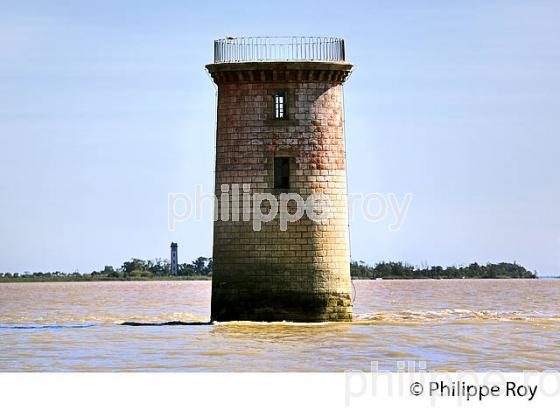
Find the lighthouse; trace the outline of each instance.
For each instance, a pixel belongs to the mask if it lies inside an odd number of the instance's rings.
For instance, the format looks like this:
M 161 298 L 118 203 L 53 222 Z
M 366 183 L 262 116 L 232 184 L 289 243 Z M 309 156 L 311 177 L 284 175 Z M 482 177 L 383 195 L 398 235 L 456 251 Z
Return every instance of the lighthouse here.
M 217 87 L 217 116 L 215 176 L 215 195 L 219 198 L 213 233 L 213 269 L 211 315 L 212 321 L 230 321 L 234 320 L 311 322 L 352 320 L 352 308 L 349 251 L 343 100 L 343 84 L 353 69 L 346 60 L 344 39 L 328 37 L 259 37 L 237 38 L 228 37 L 214 41 L 214 62 L 206 67 Z M 319 194 L 327 199 L 328 217 L 320 219 L 314 218 L 308 212 L 299 214 L 294 201 L 285 202 L 284 198 L 307 198 Z M 275 200 L 288 207 L 289 222 L 282 222 L 281 213 L 273 214 Z M 269 216 L 264 222 L 251 220 L 256 214 Z M 254 207 L 234 214 L 241 204 Z M 255 197 L 266 197 L 267 201 L 254 201 Z
M 173 242 L 172 242 L 170 246 L 170 272 L 172 276 L 176 276 L 178 273 L 178 247 L 177 243 Z

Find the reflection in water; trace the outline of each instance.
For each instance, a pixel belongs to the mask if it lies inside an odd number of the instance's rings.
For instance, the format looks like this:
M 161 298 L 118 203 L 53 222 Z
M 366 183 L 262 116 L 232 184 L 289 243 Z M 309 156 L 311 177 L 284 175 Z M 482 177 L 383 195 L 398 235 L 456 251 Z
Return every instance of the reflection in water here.
M 415 281 L 355 281 L 355 321 L 351 323 L 306 324 L 237 322 L 208 324 L 211 282 L 180 281 L 175 282 L 27 283 L 0 284 L 0 371 L 139 371 L 322 371 L 369 370 L 372 361 L 377 361 L 379 368 L 397 371 L 397 362 L 405 360 L 426 361 L 428 370 L 500 370 L 511 371 L 557 369 L 560 353 L 560 280 L 419 280 Z M 156 324 L 160 326 L 134 326 L 139 324 Z M 120 326 L 124 321 L 131 326 Z

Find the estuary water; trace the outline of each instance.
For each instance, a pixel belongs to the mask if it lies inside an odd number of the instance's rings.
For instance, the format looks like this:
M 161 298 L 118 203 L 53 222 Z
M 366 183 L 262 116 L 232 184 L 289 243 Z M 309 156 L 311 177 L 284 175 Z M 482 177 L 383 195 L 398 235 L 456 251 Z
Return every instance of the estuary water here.
M 397 371 L 404 366 L 421 366 L 430 371 L 472 370 L 479 371 L 560 370 L 560 280 L 422 280 L 384 281 L 354 281 L 354 303 L 355 321 L 351 323 L 310 324 L 237 322 L 194 325 L 133 327 L 119 325 L 126 321 L 156 323 L 175 321 L 204 322 L 209 320 L 211 281 L 23 283 L 0 283 L 0 371 L 323 371 L 370 370 L 372 365 L 382 370 Z

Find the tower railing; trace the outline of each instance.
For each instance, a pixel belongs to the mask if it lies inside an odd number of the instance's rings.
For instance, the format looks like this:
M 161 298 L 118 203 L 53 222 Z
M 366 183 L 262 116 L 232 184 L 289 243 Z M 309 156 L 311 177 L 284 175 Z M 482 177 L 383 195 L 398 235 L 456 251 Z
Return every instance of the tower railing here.
M 330 62 L 345 61 L 345 48 L 343 39 L 331 37 L 240 37 L 236 38 L 230 37 L 214 40 L 214 63 L 273 61 L 325 61 Z

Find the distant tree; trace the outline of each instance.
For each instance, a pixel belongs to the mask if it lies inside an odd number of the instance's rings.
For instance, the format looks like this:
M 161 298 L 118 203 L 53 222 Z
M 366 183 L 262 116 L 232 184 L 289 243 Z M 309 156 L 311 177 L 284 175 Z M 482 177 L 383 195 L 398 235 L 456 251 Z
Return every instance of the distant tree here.
M 143 260 L 136 258 L 134 258 L 130 260 L 123 263 L 122 268 L 123 272 L 130 273 L 136 270 L 142 271 L 147 270 L 146 267 L 146 262 Z
M 379 277 L 402 278 L 412 278 L 414 275 L 414 267 L 408 264 L 400 262 L 381 262 L 376 265 L 375 268 L 376 275 Z
M 197 259 L 192 262 L 192 264 L 197 275 L 205 275 L 206 269 L 205 271 L 208 262 L 208 258 L 204 257 L 198 257 Z
M 184 263 L 178 265 L 178 275 L 181 276 L 194 276 L 196 273 L 195 267 L 190 264 Z
M 114 272 L 115 274 L 115 268 L 114 270 L 113 266 L 108 265 L 107 264 L 101 272 L 98 272 L 102 275 L 111 276 Z
M 169 275 L 170 271 L 170 265 L 169 261 L 161 259 L 157 259 L 154 261 L 150 261 L 149 269 L 152 273 L 153 275 L 158 276 Z
M 457 267 L 453 266 L 449 266 L 451 267 L 447 267 L 444 272 L 444 276 L 450 278 L 461 278 L 460 271 Z
M 443 267 L 439 266 L 433 266 L 431 269 L 431 273 L 430 277 L 435 279 L 436 278 L 441 278 L 443 275 L 444 270 Z
M 352 277 L 368 279 L 374 279 L 376 276 L 376 272 L 374 268 L 368 265 L 363 261 L 352 261 L 350 265 L 350 271 Z

